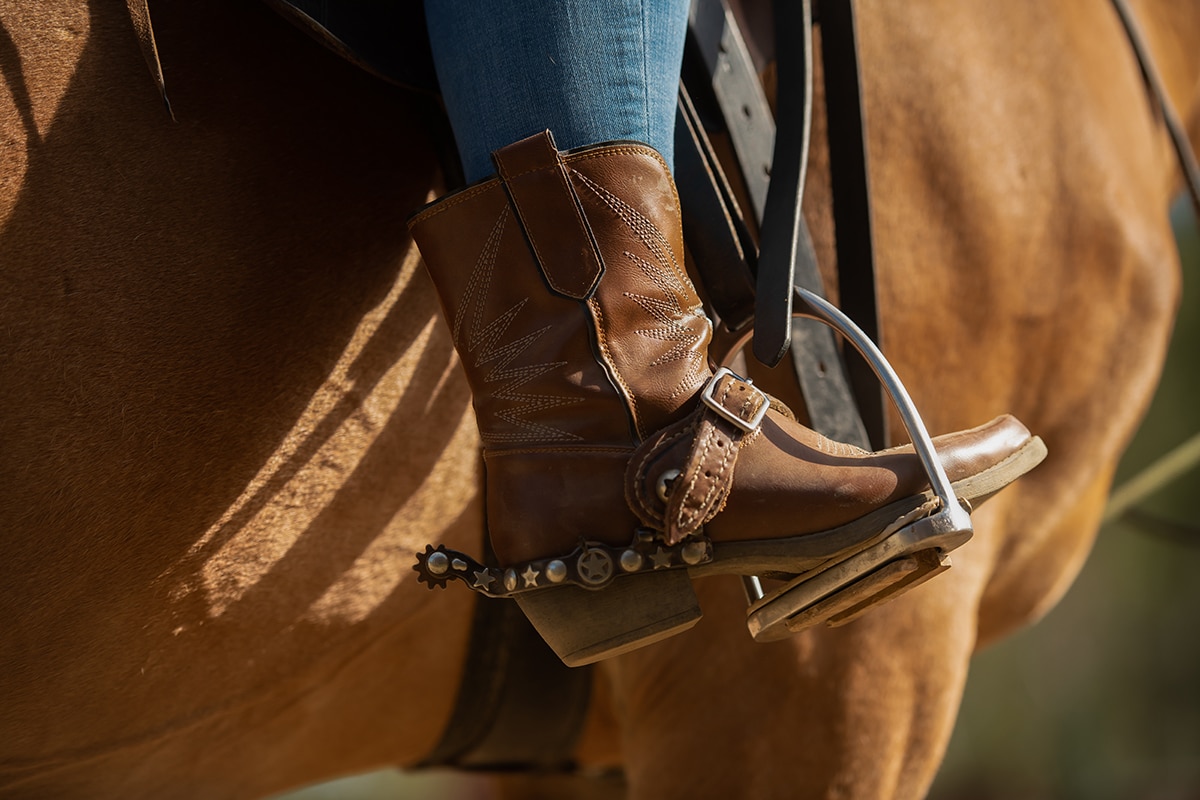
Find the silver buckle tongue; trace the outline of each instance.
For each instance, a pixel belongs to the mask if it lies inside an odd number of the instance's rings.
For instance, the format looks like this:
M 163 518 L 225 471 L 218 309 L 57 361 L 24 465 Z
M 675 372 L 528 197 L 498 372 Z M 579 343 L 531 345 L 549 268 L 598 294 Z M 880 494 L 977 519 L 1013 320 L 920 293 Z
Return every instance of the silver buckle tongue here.
M 733 424 L 747 434 L 752 433 L 759 428 L 770 406 L 769 396 L 754 386 L 752 380 L 741 377 L 726 367 L 720 367 L 705 388 L 701 396 L 701 401 L 719 416 Z M 713 395 L 716 386 L 724 376 L 730 376 L 746 385 L 750 390 L 758 395 L 761 400 L 759 407 L 752 419 L 748 421 L 743 419 L 716 401 Z

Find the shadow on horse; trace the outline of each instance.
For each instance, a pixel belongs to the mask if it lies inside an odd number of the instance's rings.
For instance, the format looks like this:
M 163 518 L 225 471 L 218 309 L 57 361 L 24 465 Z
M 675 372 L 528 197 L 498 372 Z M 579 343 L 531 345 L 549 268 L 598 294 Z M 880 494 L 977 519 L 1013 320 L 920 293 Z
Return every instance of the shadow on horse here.
M 417 584 L 411 555 L 430 540 L 478 552 L 482 523 L 479 450 L 466 385 L 403 216 L 440 192 L 430 100 L 390 86 L 337 59 L 256 4 L 154 2 L 152 12 L 176 122 L 157 103 L 125 6 L 113 0 L 0 2 L 0 445 L 0 614 L 0 795 L 15 797 L 251 797 L 378 766 L 417 763 L 436 743 L 457 695 L 473 602 L 468 592 L 431 592 Z M 622 765 L 633 797 L 919 797 L 929 788 L 950 735 L 973 649 L 1039 617 L 1063 594 L 1089 552 L 1117 459 L 1146 406 L 1160 369 L 1180 284 L 1166 206 L 1179 184 L 1172 153 L 1117 20 L 1104 0 L 1017 4 L 864 0 L 859 2 L 884 342 L 933 433 L 965 428 L 1011 410 L 1048 443 L 1047 463 L 976 513 L 976 536 L 947 575 L 843 628 L 815 630 L 766 646 L 748 639 L 739 582 L 712 578 L 697 585 L 707 615 L 692 632 L 604 664 L 575 757 L 584 766 Z M 1175 105 L 1200 134 L 1200 4 L 1145 0 L 1135 5 Z M 827 167 L 817 146 L 808 189 L 809 220 L 822 264 L 833 263 Z

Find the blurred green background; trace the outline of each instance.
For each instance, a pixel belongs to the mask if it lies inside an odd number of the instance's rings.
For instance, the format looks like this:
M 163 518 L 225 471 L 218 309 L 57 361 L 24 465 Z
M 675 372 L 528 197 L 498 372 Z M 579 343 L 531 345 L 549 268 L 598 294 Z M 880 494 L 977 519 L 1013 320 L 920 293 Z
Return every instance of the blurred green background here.
M 1077 582 L 1045 620 L 977 655 L 956 730 L 945 764 L 931 793 L 932 800 L 1200 800 L 1200 568 L 1200 512 L 1193 504 L 1200 496 L 1200 467 L 1193 466 L 1147 497 L 1129 515 L 1106 524 Z M 1118 487 L 1200 432 L 1200 240 L 1190 206 L 1182 201 L 1172 211 L 1184 267 L 1184 296 L 1163 379 L 1147 416 L 1118 473 Z M 287 794 L 286 800 L 395 800 L 402 798 L 481 800 L 494 796 L 480 779 L 434 774 L 411 776 L 389 770 Z M 560 784 L 544 796 L 573 796 Z

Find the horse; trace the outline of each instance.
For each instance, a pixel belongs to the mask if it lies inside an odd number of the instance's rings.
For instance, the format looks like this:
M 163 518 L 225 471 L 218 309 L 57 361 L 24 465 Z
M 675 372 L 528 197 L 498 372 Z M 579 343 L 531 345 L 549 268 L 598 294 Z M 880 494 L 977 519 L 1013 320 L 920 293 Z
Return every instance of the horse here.
M 428 592 L 410 566 L 427 541 L 478 552 L 483 522 L 478 444 L 467 387 L 403 216 L 442 192 L 432 100 L 382 82 L 318 47 L 257 3 L 153 1 L 151 11 L 174 116 L 156 98 L 126 7 L 115 0 L 0 2 L 0 297 L 0 521 L 0 709 L 0 797 L 255 797 L 380 766 L 417 764 L 433 749 L 454 705 L 472 616 L 469 592 Z M 976 535 L 947 574 L 844 627 L 815 629 L 769 645 L 749 640 L 738 581 L 712 578 L 697 583 L 706 616 L 688 633 L 603 664 L 574 757 L 583 767 L 621 766 L 633 797 L 919 797 L 927 791 L 946 747 L 974 649 L 1035 620 L 1063 594 L 1089 552 L 1118 456 L 1150 399 L 1170 330 L 1180 277 L 1165 208 L 1178 183 L 1169 147 L 1118 22 L 1103 0 L 1018 4 L 863 0 L 859 4 L 883 342 L 933 433 L 966 427 L 1011 410 L 1049 445 L 1045 464 L 974 513 Z M 1144 0 L 1135 5 L 1173 101 L 1200 140 L 1200 5 Z M 821 264 L 834 261 L 819 111 L 806 208 Z

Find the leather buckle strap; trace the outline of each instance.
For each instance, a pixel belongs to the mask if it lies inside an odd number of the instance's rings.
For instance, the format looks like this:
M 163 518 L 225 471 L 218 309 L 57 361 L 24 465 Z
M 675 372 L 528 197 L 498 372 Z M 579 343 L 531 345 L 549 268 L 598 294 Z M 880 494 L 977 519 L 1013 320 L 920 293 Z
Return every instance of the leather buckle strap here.
M 726 367 L 720 367 L 704 390 L 701 399 L 702 403 L 719 416 L 734 425 L 746 434 L 752 433 L 759 428 L 770 405 L 770 398 L 753 384 L 752 380 L 742 378 Z M 734 408 L 727 407 L 715 398 L 716 389 L 726 377 L 741 382 L 747 391 L 752 393 L 751 398 L 744 400 Z
M 727 368 L 721 368 L 712 377 L 700 396 L 700 402 L 688 416 L 661 430 L 641 444 L 631 458 L 626 475 L 626 495 L 632 510 L 651 528 L 662 532 L 667 546 L 674 546 L 699 533 L 702 527 L 722 509 L 732 487 L 734 470 L 740 448 L 758 434 L 771 403 L 769 395 Z
M 696 533 L 722 509 L 732 487 L 734 469 L 741 444 L 757 433 L 770 405 L 770 398 L 756 387 L 727 368 L 720 368 L 702 393 L 692 444 L 679 478 L 675 482 L 667 502 L 664 517 L 667 544 L 675 544 Z

